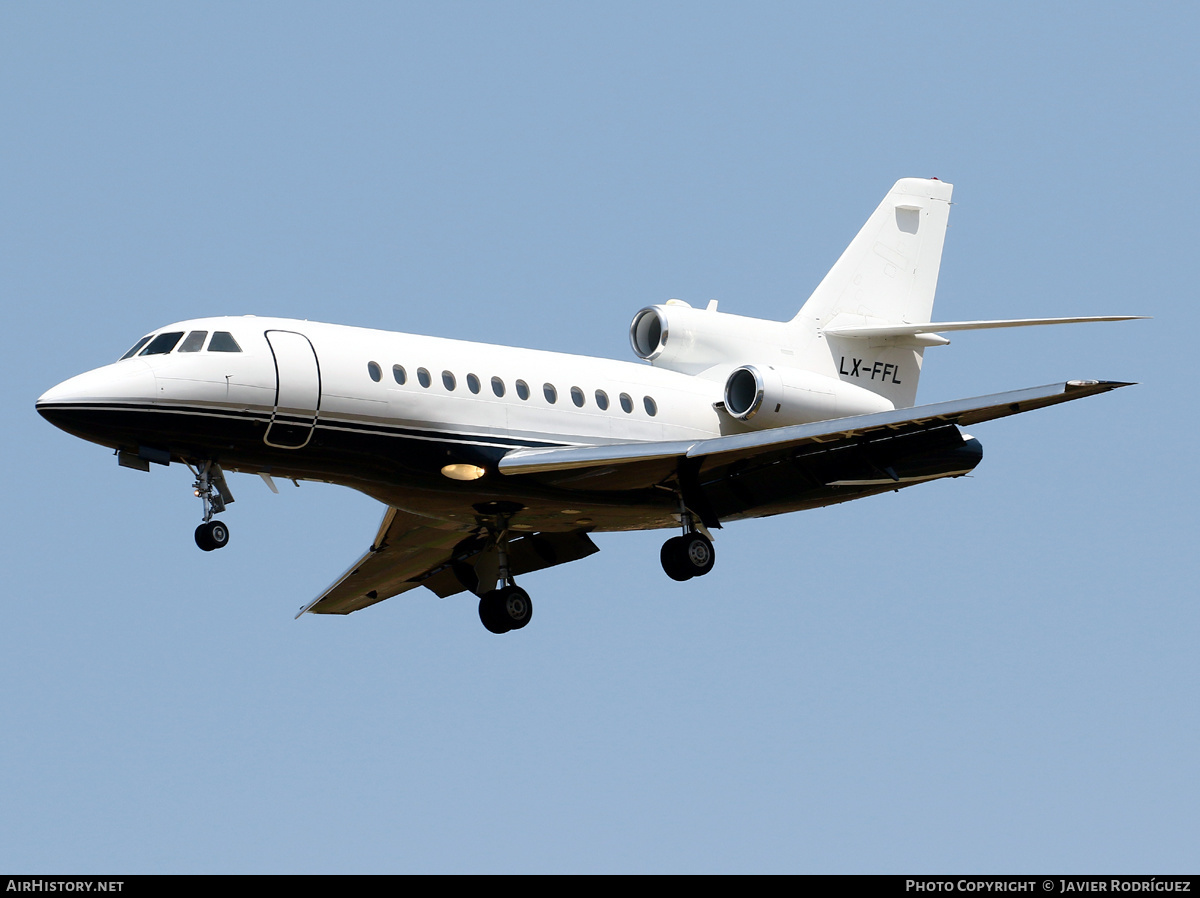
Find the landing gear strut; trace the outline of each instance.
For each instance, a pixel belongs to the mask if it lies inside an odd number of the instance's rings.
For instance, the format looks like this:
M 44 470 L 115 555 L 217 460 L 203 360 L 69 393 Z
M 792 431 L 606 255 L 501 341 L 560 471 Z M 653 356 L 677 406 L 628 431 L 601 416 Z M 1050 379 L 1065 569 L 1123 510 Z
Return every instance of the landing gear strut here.
M 507 517 L 499 514 L 494 523 L 487 525 L 489 538 L 494 541 L 498 563 L 497 575 L 501 586 L 481 594 L 478 610 L 480 619 L 486 629 L 493 633 L 500 634 L 525 627 L 532 618 L 532 603 L 528 594 L 515 584 L 509 571 L 507 546 L 508 542 Z
M 683 534 L 667 540 L 660 549 L 660 560 L 665 573 L 674 580 L 682 582 L 706 574 L 712 570 L 715 562 L 715 551 L 711 540 L 698 529 L 692 515 L 680 501 L 680 515 Z
M 188 466 L 197 478 L 193 485 L 194 495 L 202 500 L 204 509 L 203 522 L 196 528 L 195 539 L 197 546 L 204 551 L 211 551 L 224 547 L 229 542 L 229 529 L 223 522 L 212 520 L 213 515 L 224 511 L 227 504 L 235 501 L 227 486 L 223 472 L 215 462 L 205 461 L 193 467 L 189 462 Z

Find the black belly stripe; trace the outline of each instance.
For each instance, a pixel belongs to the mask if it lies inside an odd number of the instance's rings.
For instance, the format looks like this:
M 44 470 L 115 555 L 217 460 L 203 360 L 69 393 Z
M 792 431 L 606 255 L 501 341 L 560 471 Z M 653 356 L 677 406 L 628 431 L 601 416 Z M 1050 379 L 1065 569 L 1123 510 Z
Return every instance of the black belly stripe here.
M 344 431 L 365 435 L 405 438 L 447 443 L 464 443 L 502 448 L 545 448 L 579 445 L 561 440 L 543 439 L 527 439 L 444 429 L 433 427 L 423 428 L 380 422 L 358 422 L 332 417 L 323 417 L 318 414 L 315 425 L 317 431 Z M 47 411 L 114 412 L 178 415 L 182 416 L 259 422 L 265 425 L 272 422 L 307 427 L 313 426 L 313 417 L 234 408 L 217 409 L 184 405 L 129 403 L 42 403 L 39 408 Z

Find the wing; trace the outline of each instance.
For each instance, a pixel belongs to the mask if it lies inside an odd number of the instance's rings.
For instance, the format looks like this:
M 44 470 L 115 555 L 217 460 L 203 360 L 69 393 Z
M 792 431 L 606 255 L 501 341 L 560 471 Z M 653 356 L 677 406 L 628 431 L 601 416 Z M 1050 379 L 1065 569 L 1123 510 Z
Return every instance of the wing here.
M 370 549 L 318 597 L 300 610 L 298 617 L 306 612 L 319 613 L 347 614 L 422 585 L 420 576 L 450 559 L 454 546 L 467 535 L 459 530 L 438 529 L 431 521 L 390 506 L 385 513 Z
M 499 469 L 506 475 L 528 475 L 555 486 L 594 491 L 640 489 L 676 479 L 687 504 L 709 526 L 718 526 L 721 518 L 774 513 L 827 504 L 921 480 L 967 473 L 982 456 L 976 445 L 974 462 L 961 449 L 965 444 L 953 425 L 966 426 L 1106 392 L 1129 384 L 1117 382 L 1075 381 L 929 405 L 694 441 L 654 442 L 539 450 L 515 450 L 500 460 Z M 898 473 L 890 459 L 909 460 L 909 473 Z M 935 457 L 940 467 L 925 463 Z
M 423 585 L 443 598 L 469 589 L 476 592 L 494 566 L 486 564 L 495 551 L 482 537 L 457 525 L 449 525 L 390 506 L 385 513 L 370 549 L 327 589 L 298 613 L 347 614 Z M 509 570 L 515 576 L 585 557 L 599 550 L 584 531 L 558 533 L 531 533 L 514 536 L 509 543 Z

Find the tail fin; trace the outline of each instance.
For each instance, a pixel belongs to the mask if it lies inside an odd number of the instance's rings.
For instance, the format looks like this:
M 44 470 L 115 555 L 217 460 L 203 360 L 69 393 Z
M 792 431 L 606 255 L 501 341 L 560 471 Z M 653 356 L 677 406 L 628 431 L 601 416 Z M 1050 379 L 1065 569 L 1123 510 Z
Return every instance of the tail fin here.
M 912 338 L 870 343 L 828 332 L 832 329 L 928 323 L 931 318 L 949 212 L 952 185 L 938 180 L 904 179 L 897 182 L 793 319 L 790 325 L 805 335 L 802 339 L 825 341 L 826 365 L 831 365 L 838 378 L 884 396 L 898 408 L 914 406 L 924 346 L 946 341 L 940 338 Z
M 823 328 L 840 316 L 847 316 L 837 324 L 913 324 L 930 322 L 948 218 L 952 185 L 941 181 L 909 178 L 896 183 L 793 320 L 808 319 Z

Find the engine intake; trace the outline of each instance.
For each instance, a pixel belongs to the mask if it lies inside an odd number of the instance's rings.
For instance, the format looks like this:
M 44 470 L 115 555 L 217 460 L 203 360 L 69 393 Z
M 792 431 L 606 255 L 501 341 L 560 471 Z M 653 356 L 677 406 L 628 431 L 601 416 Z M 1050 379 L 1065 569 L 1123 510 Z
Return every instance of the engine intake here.
M 665 347 L 668 331 L 666 320 L 657 308 L 652 307 L 641 310 L 635 317 L 630 328 L 630 338 L 634 351 L 640 358 L 652 361 L 660 355 Z

